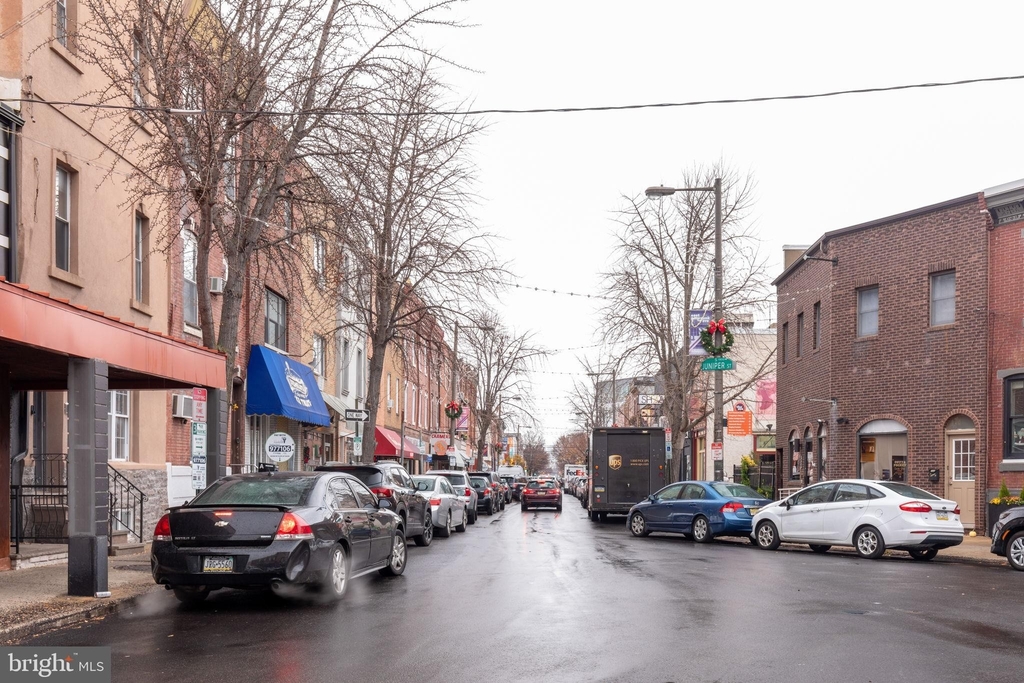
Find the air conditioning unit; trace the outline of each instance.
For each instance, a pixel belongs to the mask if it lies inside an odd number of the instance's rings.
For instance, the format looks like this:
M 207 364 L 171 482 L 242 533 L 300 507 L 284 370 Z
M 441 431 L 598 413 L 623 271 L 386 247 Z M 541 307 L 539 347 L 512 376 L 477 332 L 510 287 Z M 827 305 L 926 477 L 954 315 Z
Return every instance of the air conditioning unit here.
M 193 418 L 193 397 L 182 394 L 172 394 L 172 418 L 187 420 Z
M 234 376 L 240 378 L 241 376 L 241 369 L 240 365 L 236 364 L 234 367 Z
M 215 294 L 223 294 L 225 281 L 223 277 L 209 277 L 209 285 L 210 293 Z

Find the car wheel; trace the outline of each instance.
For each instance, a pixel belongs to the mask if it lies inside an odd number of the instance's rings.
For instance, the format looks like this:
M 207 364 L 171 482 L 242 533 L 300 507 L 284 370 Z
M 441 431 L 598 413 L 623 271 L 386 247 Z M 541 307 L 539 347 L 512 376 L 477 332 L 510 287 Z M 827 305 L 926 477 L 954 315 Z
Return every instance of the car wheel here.
M 1024 571 L 1024 530 L 1013 535 L 1008 541 L 1005 547 L 1005 554 L 1011 568 L 1020 571 Z
M 561 512 L 562 510 L 562 505 L 560 502 L 556 507 L 556 512 Z
M 389 560 L 388 565 L 379 571 L 380 574 L 386 576 L 399 576 L 404 573 L 407 562 L 407 545 L 403 529 L 396 529 L 394 534 L 392 550 Z
M 451 512 L 449 509 L 444 525 L 439 527 L 438 526 L 437 535 L 442 538 L 447 538 L 451 536 L 452 530 L 452 517 Z
M 767 550 L 774 550 L 778 548 L 781 543 L 776 526 L 771 521 L 764 521 L 757 525 L 756 534 L 756 540 L 758 547 Z
M 648 536 L 650 532 L 647 529 L 644 517 L 638 512 L 631 515 L 629 527 L 632 535 L 638 537 L 644 537 Z
M 468 511 L 464 509 L 462 512 L 462 520 L 460 524 L 455 527 L 456 531 L 461 533 L 467 531 L 468 519 Z
M 854 537 L 854 544 L 856 552 L 862 557 L 868 559 L 876 559 L 882 556 L 885 551 L 885 544 L 879 531 L 875 528 L 871 526 L 865 526 L 857 531 Z
M 831 545 L 824 545 L 810 544 L 809 546 L 811 550 L 815 553 L 822 554 L 826 553 L 831 547 Z
M 707 518 L 702 516 L 697 516 L 694 520 L 692 526 L 692 532 L 693 540 L 698 543 L 705 543 L 710 542 L 713 538 Z
M 188 605 L 198 604 L 204 601 L 210 593 L 210 589 L 204 586 L 198 586 L 196 587 L 188 586 L 173 587 L 173 592 L 176 599 L 182 603 Z
M 473 525 L 477 522 L 478 513 L 476 509 L 474 509 L 469 511 L 469 524 Z
M 428 517 L 424 524 L 423 533 L 413 538 L 418 546 L 426 547 L 431 544 L 434 534 L 434 529 L 431 521 L 428 515 Z
M 938 549 L 934 547 L 928 547 L 926 548 L 916 548 L 907 550 L 909 554 L 914 560 L 923 561 L 929 561 L 937 557 Z
M 340 545 L 335 545 L 332 549 L 328 564 L 328 570 L 322 585 L 323 588 L 332 598 L 339 599 L 344 596 L 348 586 L 348 558 L 344 548 Z
M 588 511 L 588 515 L 589 519 L 593 522 L 595 522 L 599 521 L 599 514 L 596 512 L 592 511 Z
M 504 498 L 502 498 L 500 502 L 500 510 L 504 510 L 506 506 L 506 504 L 504 500 Z
M 521 504 L 521 511 L 526 512 L 528 509 L 528 505 L 524 502 L 522 503 Z

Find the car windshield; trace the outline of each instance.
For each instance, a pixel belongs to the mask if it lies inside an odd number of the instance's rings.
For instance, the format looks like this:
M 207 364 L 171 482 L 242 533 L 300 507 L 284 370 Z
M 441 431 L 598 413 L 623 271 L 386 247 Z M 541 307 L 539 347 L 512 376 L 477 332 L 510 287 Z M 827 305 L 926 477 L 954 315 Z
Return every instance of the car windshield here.
M 466 479 L 465 475 L 459 474 L 443 474 L 443 476 L 449 480 L 453 485 L 460 486 L 466 486 Z
M 347 468 L 343 471 L 356 477 L 369 487 L 379 486 L 383 481 L 383 475 L 379 469 L 367 467 L 365 468 Z
M 433 491 L 435 487 L 436 477 L 416 476 L 413 480 L 418 491 Z
M 489 482 L 485 479 L 480 477 L 471 477 L 470 479 L 472 488 L 481 489 L 485 488 Z
M 877 482 L 878 485 L 888 489 L 898 494 L 906 497 L 927 500 L 940 500 L 942 499 L 924 490 L 907 484 L 892 482 Z
M 244 505 L 300 505 L 314 486 L 317 478 L 312 476 L 280 478 L 271 476 L 266 477 L 222 480 L 215 483 L 195 499 L 190 505 L 229 505 L 233 504 Z
M 712 484 L 712 488 L 718 493 L 726 497 L 753 498 L 765 498 L 761 494 L 746 485 L 731 483 L 717 482 Z

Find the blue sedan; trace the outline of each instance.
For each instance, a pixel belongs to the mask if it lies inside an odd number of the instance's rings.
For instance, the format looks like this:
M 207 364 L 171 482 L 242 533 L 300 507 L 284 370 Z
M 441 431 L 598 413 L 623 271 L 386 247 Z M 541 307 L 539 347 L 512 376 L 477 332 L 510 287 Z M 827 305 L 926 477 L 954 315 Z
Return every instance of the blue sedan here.
M 749 487 L 742 484 L 723 482 L 697 481 L 687 481 L 672 484 L 651 495 L 645 500 L 633 506 L 629 513 L 627 524 L 630 531 L 634 536 L 646 536 L 652 532 L 666 532 L 686 534 L 698 542 L 708 542 L 716 536 L 740 536 L 749 537 L 752 531 L 752 517 L 762 507 L 772 502 Z

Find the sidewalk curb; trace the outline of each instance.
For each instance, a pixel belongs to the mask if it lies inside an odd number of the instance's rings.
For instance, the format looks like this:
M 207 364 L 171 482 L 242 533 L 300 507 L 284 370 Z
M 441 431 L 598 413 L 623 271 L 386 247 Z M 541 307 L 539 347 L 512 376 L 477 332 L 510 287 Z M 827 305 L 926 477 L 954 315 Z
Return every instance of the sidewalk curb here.
M 944 554 L 940 551 L 939 555 L 931 562 L 936 563 L 952 563 L 991 567 L 1000 567 L 1007 568 L 1008 564 L 1005 558 L 994 554 L 989 557 L 973 557 L 951 554 Z M 813 552 L 804 544 L 783 542 L 779 548 L 791 552 Z M 829 554 L 858 558 L 857 554 L 852 548 L 834 547 L 829 552 Z M 715 541 L 748 547 L 747 542 L 726 538 L 716 538 Z M 878 559 L 905 561 L 907 557 L 887 554 Z M 758 550 L 753 546 L 748 546 L 753 550 Z
M 0 630 L 0 644 L 10 645 L 31 636 L 37 636 L 52 630 L 73 625 L 96 618 L 110 615 L 134 604 L 137 599 L 158 587 L 154 585 L 139 586 L 139 590 L 127 595 L 103 599 L 99 604 L 84 605 L 75 609 L 17 624 Z

